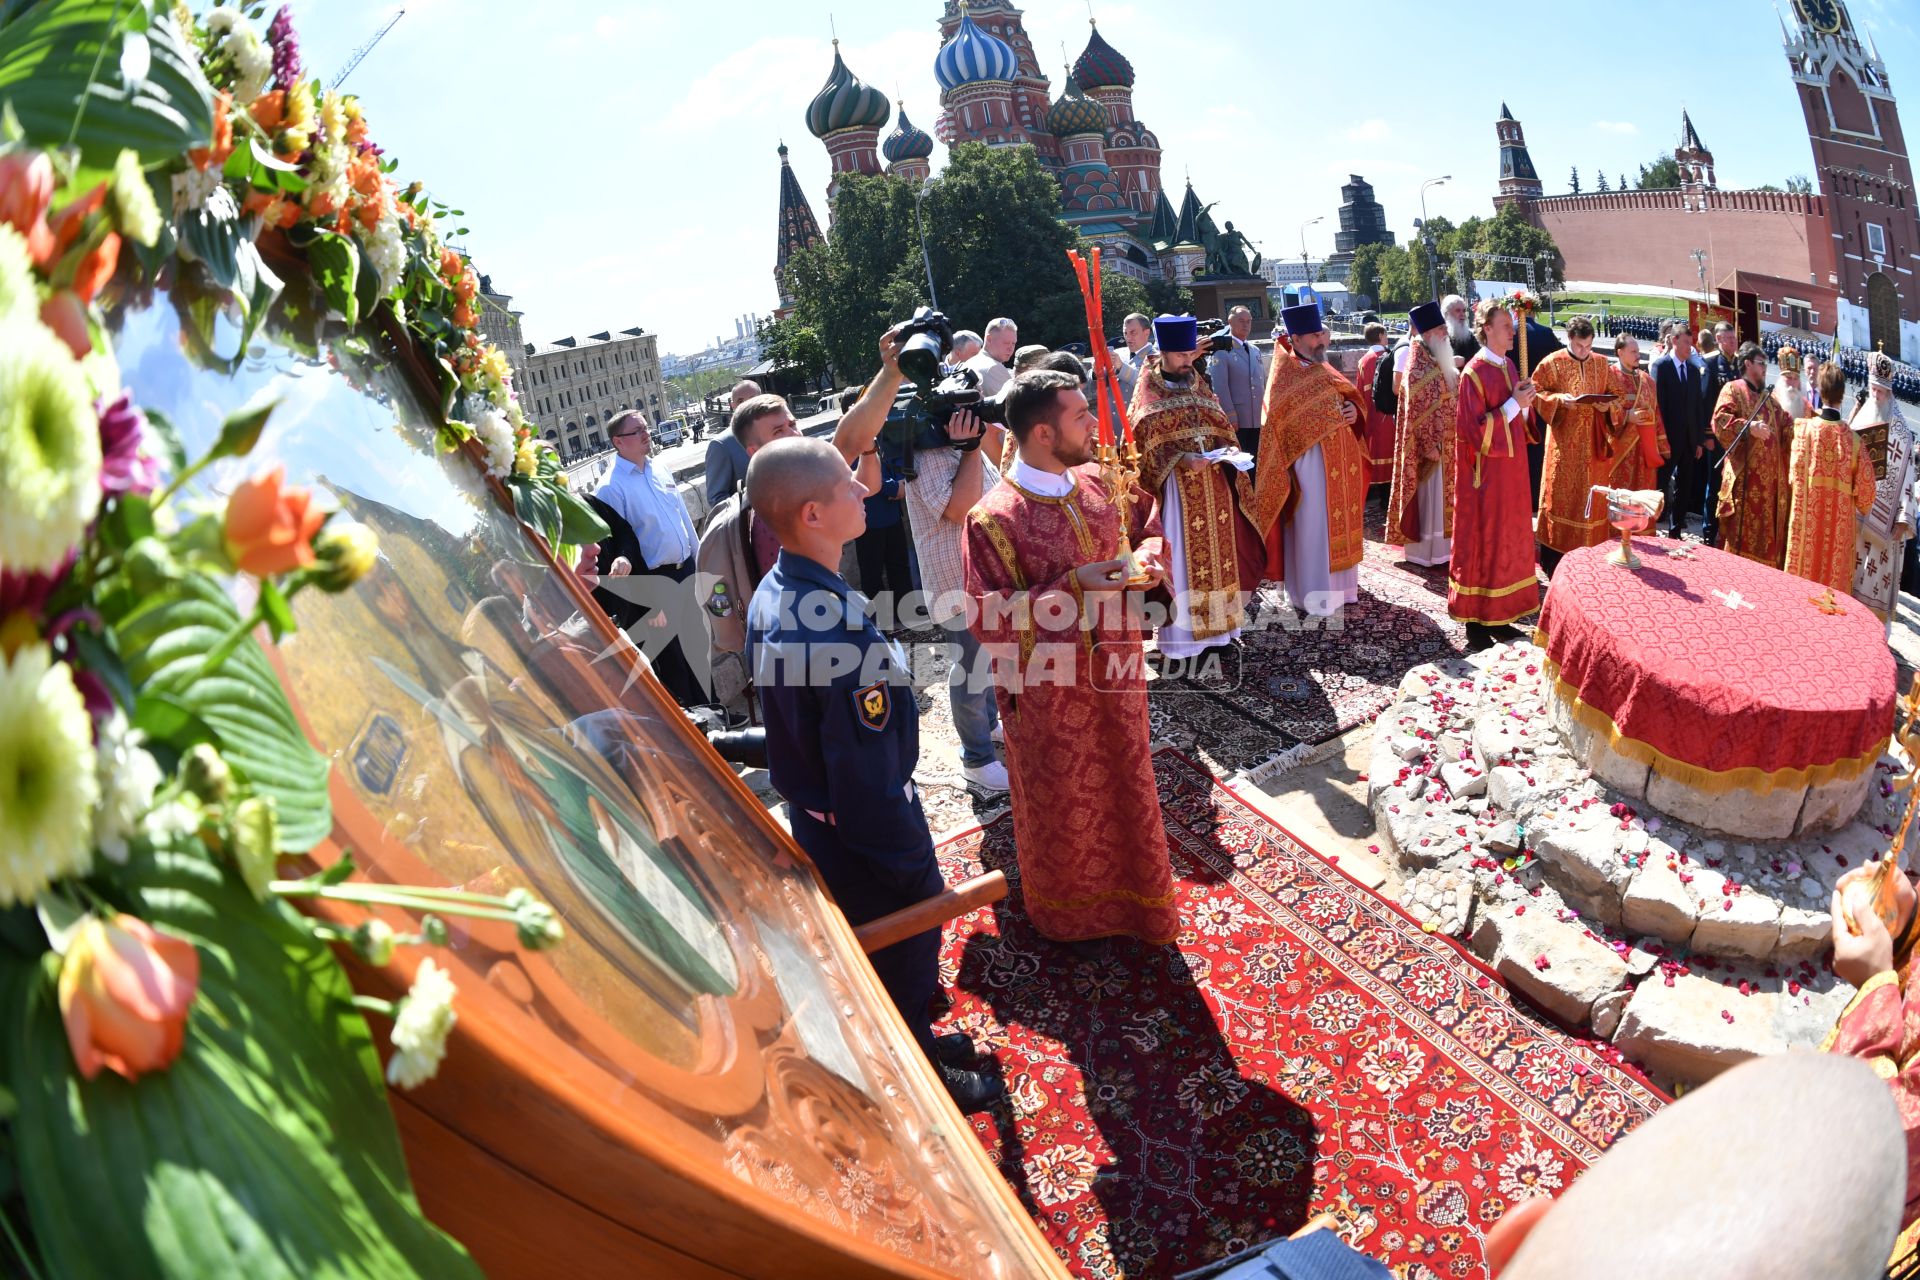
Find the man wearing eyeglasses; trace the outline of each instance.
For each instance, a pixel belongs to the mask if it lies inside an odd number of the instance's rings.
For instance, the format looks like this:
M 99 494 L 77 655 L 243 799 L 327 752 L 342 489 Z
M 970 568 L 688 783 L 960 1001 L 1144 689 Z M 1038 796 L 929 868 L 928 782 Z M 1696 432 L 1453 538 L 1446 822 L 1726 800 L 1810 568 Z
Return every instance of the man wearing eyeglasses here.
M 686 609 L 694 609 L 690 588 L 675 590 L 666 585 L 683 583 L 692 575 L 698 542 L 693 523 L 670 473 L 651 457 L 651 430 L 643 412 L 627 409 L 609 422 L 609 434 L 617 456 L 609 477 L 591 501 L 613 533 L 600 549 L 599 564 L 611 566 L 622 557 L 632 565 L 634 577 L 654 577 L 655 584 L 628 583 L 612 590 L 605 579 L 595 593 L 612 620 L 623 628 L 644 627 L 633 636 L 652 662 L 656 675 L 682 705 L 693 706 L 708 700 L 683 653 L 669 605 L 658 601 L 684 599 Z

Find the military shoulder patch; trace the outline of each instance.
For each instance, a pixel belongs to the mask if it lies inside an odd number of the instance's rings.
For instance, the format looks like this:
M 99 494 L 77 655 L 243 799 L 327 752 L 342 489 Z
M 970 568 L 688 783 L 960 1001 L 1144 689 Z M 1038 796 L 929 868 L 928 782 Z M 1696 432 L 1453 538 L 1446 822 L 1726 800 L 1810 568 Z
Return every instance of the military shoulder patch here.
M 890 719 L 892 704 L 888 685 L 884 682 L 878 682 L 853 691 L 856 717 L 864 727 L 876 732 L 884 730 Z

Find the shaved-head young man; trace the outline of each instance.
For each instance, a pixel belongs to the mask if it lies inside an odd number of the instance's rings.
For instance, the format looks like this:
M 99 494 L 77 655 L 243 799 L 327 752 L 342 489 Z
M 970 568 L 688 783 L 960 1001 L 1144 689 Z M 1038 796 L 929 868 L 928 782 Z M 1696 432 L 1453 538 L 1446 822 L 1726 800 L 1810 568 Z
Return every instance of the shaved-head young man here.
M 912 774 L 918 759 L 917 710 L 906 656 L 878 632 L 864 601 L 836 571 L 845 545 L 864 532 L 867 492 L 838 449 L 823 441 L 789 436 L 757 448 L 747 472 L 747 501 L 780 541 L 778 558 L 754 591 L 747 613 L 747 656 L 766 720 L 767 758 L 771 783 L 787 802 L 793 837 L 811 858 L 848 921 L 857 926 L 934 896 L 945 888 Z M 929 1005 L 938 985 L 939 929 L 934 928 L 868 957 L 910 1031 L 963 1111 L 980 1110 L 1003 1092 L 995 1079 L 960 1065 L 972 1058 L 972 1043 L 961 1033 L 934 1038 Z

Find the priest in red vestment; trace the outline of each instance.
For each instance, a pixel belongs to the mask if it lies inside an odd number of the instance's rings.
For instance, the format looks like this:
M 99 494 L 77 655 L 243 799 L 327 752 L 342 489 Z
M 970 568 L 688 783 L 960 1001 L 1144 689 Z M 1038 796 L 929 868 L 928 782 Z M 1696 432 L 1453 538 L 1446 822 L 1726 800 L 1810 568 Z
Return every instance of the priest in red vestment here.
M 1164 579 L 1165 563 L 1150 493 L 1134 490 L 1131 503 L 1115 500 L 1092 461 L 1096 421 L 1073 376 L 1036 369 L 1015 378 L 1005 409 L 1018 452 L 1004 478 L 967 514 L 962 561 L 974 633 L 995 657 L 998 702 L 1005 734 L 1021 891 L 1028 917 L 1041 935 L 1068 944 L 1124 934 L 1157 944 L 1170 943 L 1181 927 L 1152 764 L 1141 630 L 1126 601 L 1127 546 L 1148 579 Z
M 1445 317 L 1438 302 L 1417 305 L 1410 314 L 1411 335 L 1405 370 L 1394 373 L 1398 399 L 1395 459 L 1385 538 L 1389 544 L 1402 545 L 1408 562 L 1426 567 L 1446 564 L 1450 559 L 1454 520 L 1454 451 L 1452 443 L 1456 422 L 1460 373 L 1454 366 Z
M 1252 514 L 1264 538 L 1278 524 L 1280 573 L 1275 574 L 1270 553 L 1268 578 L 1281 577 L 1292 606 L 1317 616 L 1331 615 L 1358 599 L 1358 566 L 1363 554 L 1368 465 L 1363 443 L 1366 399 L 1327 359 L 1329 340 L 1317 302 L 1282 309 L 1286 337 L 1276 340 L 1268 377 Z M 1284 505 L 1276 512 L 1268 505 L 1271 495 L 1284 495 Z
M 1613 367 L 1606 358 L 1593 354 L 1594 330 L 1591 320 L 1577 315 L 1567 323 L 1567 348 L 1551 353 L 1534 368 L 1535 407 L 1547 433 L 1536 532 L 1543 566 L 1551 573 L 1562 553 L 1607 542 L 1611 534 L 1606 511 L 1593 512 L 1590 500 L 1592 486 L 1610 481 L 1619 453 L 1625 449 L 1623 417 L 1613 386 Z
M 1777 399 L 1762 387 L 1768 359 L 1757 343 L 1744 343 L 1735 355 L 1740 376 L 1725 385 L 1712 412 L 1711 430 L 1725 452 L 1717 509 L 1720 547 L 1741 556 L 1779 569 L 1784 561 L 1791 498 L 1787 472 L 1793 422 Z
M 1360 362 L 1356 384 L 1366 401 L 1364 443 L 1369 462 L 1368 484 L 1388 484 L 1394 477 L 1396 429 L 1396 416 L 1381 411 L 1375 403 L 1372 393 L 1381 360 L 1391 361 L 1392 357 L 1385 343 L 1386 329 L 1378 323 L 1367 325 L 1363 338 L 1369 345 Z
M 1527 446 L 1527 413 L 1533 401 L 1532 383 L 1519 378 L 1507 355 L 1514 338 L 1514 317 L 1500 299 L 1487 299 L 1476 308 L 1475 332 L 1483 345 L 1462 371 L 1455 434 L 1455 520 L 1448 594 L 1449 616 L 1468 624 L 1471 641 L 1480 646 L 1491 640 L 1488 628 L 1509 625 L 1539 607 Z
M 1635 491 L 1655 488 L 1658 471 L 1670 457 L 1670 446 L 1659 414 L 1656 387 L 1646 366 L 1641 362 L 1639 342 L 1633 335 L 1622 333 L 1616 339 L 1612 384 L 1628 431 L 1609 478 L 1595 482 Z

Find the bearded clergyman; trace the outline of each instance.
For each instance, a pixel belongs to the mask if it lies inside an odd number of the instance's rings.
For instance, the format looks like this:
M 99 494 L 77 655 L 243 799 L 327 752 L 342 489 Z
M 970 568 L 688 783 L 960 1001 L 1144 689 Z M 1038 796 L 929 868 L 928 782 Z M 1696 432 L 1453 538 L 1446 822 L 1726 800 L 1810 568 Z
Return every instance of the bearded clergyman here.
M 1444 565 L 1450 560 L 1454 510 L 1455 452 L 1453 446 L 1460 374 L 1455 365 L 1444 314 L 1439 303 L 1425 302 L 1411 310 L 1410 326 L 1415 336 L 1405 350 L 1405 368 L 1395 371 L 1398 405 L 1386 541 L 1403 547 L 1407 562 L 1422 566 Z

